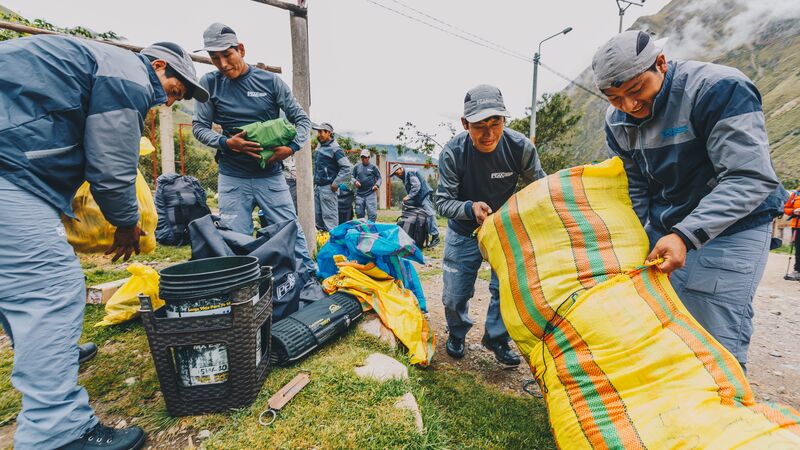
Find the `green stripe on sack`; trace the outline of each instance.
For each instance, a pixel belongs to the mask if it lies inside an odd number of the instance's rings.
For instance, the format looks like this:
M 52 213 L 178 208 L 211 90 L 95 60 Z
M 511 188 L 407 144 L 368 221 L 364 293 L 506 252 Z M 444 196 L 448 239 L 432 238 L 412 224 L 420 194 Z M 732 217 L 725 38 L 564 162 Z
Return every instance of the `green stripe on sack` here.
M 558 173 L 561 187 L 564 198 L 564 203 L 573 220 L 577 223 L 583 235 L 589 261 L 592 271 L 592 275 L 596 282 L 600 283 L 608 280 L 604 263 L 600 254 L 600 248 L 598 243 L 598 239 L 593 228 L 583 213 L 578 207 L 575 198 L 571 182 L 570 170 L 563 170 Z
M 514 266 L 516 272 L 519 279 L 519 290 L 522 297 L 527 312 L 541 330 L 545 330 L 547 323 L 540 311 L 536 308 L 536 304 L 531 295 L 529 282 L 527 278 L 527 272 L 525 264 L 525 258 L 522 253 L 520 243 L 513 229 L 507 205 L 500 209 L 503 231 L 506 235 L 513 254 Z M 546 298 L 542 300 L 546 303 Z
M 562 353 L 567 370 L 577 385 L 582 394 L 585 399 L 591 414 L 604 440 L 610 448 L 624 448 L 623 443 L 612 420 L 595 384 L 592 382 L 588 374 L 581 367 L 574 349 L 569 343 L 561 328 L 554 328 L 553 335 L 555 341 Z
M 677 325 L 689 332 L 695 337 L 712 356 L 727 380 L 734 388 L 735 392 L 734 399 L 737 400 L 737 404 L 741 406 L 744 396 L 744 388 L 733 374 L 719 351 L 692 325 L 680 318 L 674 316 L 671 309 L 666 303 L 662 296 L 656 290 L 651 279 L 652 275 L 651 271 L 648 270 L 642 273 L 647 275 L 641 277 L 646 288 L 652 297 L 656 299 L 667 317 Z

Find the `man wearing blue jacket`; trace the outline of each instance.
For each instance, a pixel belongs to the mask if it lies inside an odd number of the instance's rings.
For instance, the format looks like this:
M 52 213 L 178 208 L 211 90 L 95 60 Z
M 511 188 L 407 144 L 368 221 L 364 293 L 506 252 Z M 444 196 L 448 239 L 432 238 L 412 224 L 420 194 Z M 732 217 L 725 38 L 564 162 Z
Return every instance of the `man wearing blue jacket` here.
M 376 222 L 377 218 L 377 193 L 382 181 L 381 175 L 378 167 L 370 162 L 371 152 L 367 149 L 362 149 L 360 154 L 361 164 L 356 164 L 353 169 L 353 177 L 356 188 L 355 213 L 356 218 L 364 218 L 366 216 L 369 221 Z
M 83 449 L 139 449 L 146 438 L 140 427 L 115 430 L 101 425 L 94 415 L 85 390 L 78 386 L 78 340 L 81 334 L 86 291 L 82 267 L 67 240 L 59 215 L 74 217 L 70 202 L 81 183 L 88 181 L 95 200 L 108 221 L 117 227 L 111 252 L 114 260 L 139 252 L 140 227 L 135 184 L 143 119 L 151 107 L 190 98 L 205 101 L 209 94 L 197 84 L 194 67 L 187 53 L 175 44 L 163 42 L 144 49 L 141 55 L 98 42 L 58 36 L 36 36 L 0 42 L 0 175 L 0 323 L 14 343 L 14 365 L 10 381 L 22 395 L 22 409 L 17 418 L 14 445 L 17 450 L 50 448 Z
M 251 235 L 253 231 L 252 211 L 257 205 L 264 212 L 267 222 L 272 224 L 298 219 L 289 188 L 283 173 L 283 160 L 300 150 L 308 139 L 310 130 L 310 120 L 284 81 L 274 74 L 244 62 L 245 49 L 232 28 L 220 23 L 213 23 L 203 32 L 204 47 L 218 71 L 206 73 L 199 82 L 210 94 L 210 101 L 197 105 L 192 124 L 193 133 L 200 142 L 217 150 L 219 169 L 218 189 L 221 220 L 234 231 Z M 246 132 L 235 133 L 236 129 L 247 124 L 280 118 L 281 111 L 297 130 L 296 138 L 289 145 L 274 148 L 274 154 L 262 169 L 259 164 L 261 148 L 258 143 L 247 140 Z M 297 226 L 295 257 L 304 264 L 309 272 L 315 272 L 315 266 L 309 255 L 302 227 Z M 222 135 L 211 129 L 212 122 L 222 126 Z
M 772 166 L 760 94 L 752 81 L 739 71 L 729 67 L 692 61 L 668 61 L 649 34 L 641 31 L 629 31 L 613 37 L 597 51 L 592 62 L 596 84 L 609 100 L 605 129 L 610 154 L 622 157 L 627 173 L 632 204 L 651 241 L 652 250 L 647 259 L 665 258 L 659 269 L 672 274 L 671 282 L 684 304 L 701 325 L 735 356 L 745 369 L 752 330 L 752 298 L 765 269 L 771 238 L 769 222 L 778 215 L 787 196 Z
M 390 176 L 397 176 L 403 182 L 406 193 L 402 200 L 403 204 L 411 207 L 422 208 L 428 219 L 428 232 L 431 239 L 428 247 L 436 247 L 440 242 L 440 234 L 436 220 L 436 213 L 433 205 L 432 198 L 433 191 L 425 178 L 418 170 L 412 169 L 405 169 L 398 163 L 393 163 L 390 168 Z
M 313 129 L 317 131 L 319 145 L 316 150 L 314 162 L 315 210 L 315 216 L 317 228 L 329 232 L 339 224 L 338 213 L 338 195 L 339 185 L 348 181 L 352 165 L 335 139 L 333 127 L 330 123 L 322 123 L 318 125 L 313 125 Z
M 465 337 L 473 323 L 469 315 L 469 300 L 473 297 L 476 278 L 483 261 L 475 232 L 488 216 L 499 209 L 514 193 L 520 177 L 529 183 L 545 176 L 535 147 L 527 137 L 506 127 L 506 120 L 510 115 L 505 106 L 501 91 L 496 86 L 480 85 L 467 92 L 464 102 L 464 113 L 461 120 L 465 132 L 456 136 L 446 144 L 439 158 L 439 181 L 436 200 L 437 212 L 448 219 L 442 267 L 444 284 L 442 296 L 449 335 L 445 348 L 448 354 L 455 358 L 463 358 L 465 351 Z M 501 317 L 498 278 L 493 270 L 489 286 L 490 296 L 482 344 L 493 352 L 498 362 L 512 367 L 520 364 L 520 357 L 509 348 L 510 337 Z

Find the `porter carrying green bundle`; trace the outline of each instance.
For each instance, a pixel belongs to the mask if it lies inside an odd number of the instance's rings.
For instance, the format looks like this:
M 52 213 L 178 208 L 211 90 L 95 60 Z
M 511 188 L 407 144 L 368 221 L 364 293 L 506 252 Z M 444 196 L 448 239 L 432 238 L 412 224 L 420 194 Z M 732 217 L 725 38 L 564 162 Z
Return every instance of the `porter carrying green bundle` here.
M 241 130 L 246 132 L 247 139 L 258 143 L 264 149 L 259 152 L 261 156 L 259 163 L 261 168 L 265 168 L 267 162 L 274 154 L 273 148 L 281 146 L 287 146 L 295 137 L 297 133 L 295 127 L 284 118 L 280 118 L 261 122 L 256 122 L 240 127 Z

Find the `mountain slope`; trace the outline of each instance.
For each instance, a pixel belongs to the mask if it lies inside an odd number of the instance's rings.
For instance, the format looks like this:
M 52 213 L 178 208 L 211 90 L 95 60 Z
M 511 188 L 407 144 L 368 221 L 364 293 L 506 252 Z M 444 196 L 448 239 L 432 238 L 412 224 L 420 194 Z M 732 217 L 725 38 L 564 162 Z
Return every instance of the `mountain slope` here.
M 786 180 L 800 178 L 800 0 L 752 0 L 673 0 L 656 15 L 639 18 L 630 29 L 641 29 L 669 39 L 665 52 L 669 59 L 695 59 L 736 67 L 754 80 L 762 95 L 773 161 L 778 172 Z M 573 101 L 573 106 L 584 113 L 570 149 L 578 161 L 583 162 L 605 156 L 603 121 L 607 103 L 580 90 L 570 88 L 565 91 Z M 578 81 L 587 86 L 593 86 L 590 67 L 579 76 Z

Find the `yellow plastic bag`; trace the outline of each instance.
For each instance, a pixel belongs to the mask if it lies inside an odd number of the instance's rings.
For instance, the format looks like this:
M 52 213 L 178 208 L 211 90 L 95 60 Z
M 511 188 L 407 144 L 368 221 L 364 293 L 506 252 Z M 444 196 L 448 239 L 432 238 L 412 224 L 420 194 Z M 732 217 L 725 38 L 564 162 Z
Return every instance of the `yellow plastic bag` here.
M 140 303 L 138 297 L 139 293 L 149 296 L 154 310 L 158 309 L 164 305 L 164 301 L 159 298 L 159 274 L 155 269 L 137 262 L 129 265 L 127 269 L 133 276 L 114 293 L 105 306 L 106 316 L 94 326 L 96 327 L 109 326 L 124 323 L 136 317 L 140 308 Z
M 323 281 L 323 289 L 330 294 L 339 290 L 357 296 L 365 310 L 373 309 L 378 315 L 383 324 L 392 331 L 407 349 L 410 362 L 415 365 L 426 366 L 431 362 L 435 348 L 435 336 L 420 309 L 414 293 L 404 288 L 402 284 L 371 263 L 365 265 L 346 261 L 343 255 L 336 255 L 334 259 L 340 271 Z
M 566 169 L 536 182 L 514 196 L 484 223 L 479 232 L 480 246 L 500 280 L 501 314 L 509 332 L 528 361 L 545 397 L 554 436 L 560 449 L 665 449 L 800 448 L 800 413 L 786 406 L 756 403 L 745 375 L 734 357 L 696 322 L 671 287 L 668 277 L 653 267 L 641 267 L 648 252 L 648 240 L 631 206 L 622 160 L 615 158 L 600 164 Z
M 72 203 L 73 210 L 78 220 L 64 217 L 62 221 L 66 230 L 68 241 L 77 252 L 92 253 L 102 253 L 108 250 L 113 243 L 116 227 L 107 222 L 91 193 L 89 183 L 85 182 L 77 191 Z M 155 230 L 157 223 L 157 215 L 153 198 L 149 187 L 141 172 L 137 171 L 136 190 L 140 216 L 139 227 L 148 234 L 140 239 L 140 253 L 151 253 L 156 247 Z
M 104 253 L 112 246 L 116 227 L 107 222 L 91 193 L 89 183 L 85 181 L 79 188 L 72 202 L 72 207 L 78 221 L 62 216 L 62 221 L 67 233 L 68 242 L 72 245 L 76 252 L 91 253 Z M 140 253 L 151 253 L 156 247 L 155 229 L 157 225 L 157 216 L 153 196 L 148 185 L 141 172 L 137 170 L 136 185 L 136 193 L 140 216 L 139 227 L 148 234 L 140 239 Z M 151 154 L 155 149 L 149 139 L 142 137 L 140 141 L 140 157 Z

